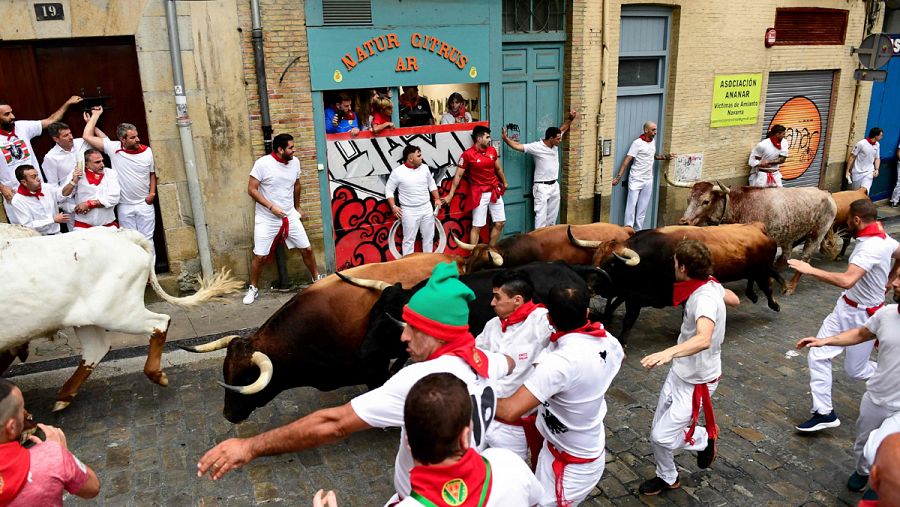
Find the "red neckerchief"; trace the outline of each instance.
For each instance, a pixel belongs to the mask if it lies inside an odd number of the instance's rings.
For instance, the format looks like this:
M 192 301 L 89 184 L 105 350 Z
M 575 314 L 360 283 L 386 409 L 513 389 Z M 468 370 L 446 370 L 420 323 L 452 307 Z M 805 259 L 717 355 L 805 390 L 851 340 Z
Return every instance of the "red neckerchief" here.
M 877 221 L 866 226 L 858 231 L 857 232 L 855 237 L 858 238 L 875 236 L 885 240 L 887 236 L 882 223 Z
M 775 148 L 780 150 L 781 148 L 781 141 L 777 140 L 778 139 L 774 136 L 770 136 L 769 139 L 772 144 Z
M 486 504 L 491 494 L 492 473 L 490 464 L 472 448 L 469 448 L 458 462 L 450 465 L 415 466 L 410 472 L 411 490 L 411 497 L 426 506 L 445 507 L 479 507 Z
M 501 319 L 501 331 L 505 332 L 508 326 L 520 323 L 526 320 L 529 315 L 535 310 L 539 308 L 545 308 L 544 304 L 536 304 L 532 301 L 525 302 L 517 308 L 505 319 Z
M 20 184 L 17 190 L 18 194 L 26 196 L 39 198 L 45 195 L 39 190 L 35 193 L 33 193 L 27 189 L 25 185 Z
M 873 138 L 871 138 L 867 137 L 866 139 L 869 143 L 869 144 L 874 146 L 876 142 Z
M 417 167 L 411 165 L 407 162 L 404 162 L 404 164 L 407 168 L 412 169 L 417 169 Z
M 115 153 L 123 152 L 134 155 L 142 153 L 147 150 L 148 147 L 145 145 L 139 144 L 137 149 L 126 149 L 123 147 L 115 151 Z
M 600 338 L 606 337 L 607 335 L 602 324 L 598 322 L 592 322 L 588 321 L 584 326 L 573 330 L 565 331 L 555 331 L 550 336 L 550 342 L 555 342 L 565 335 L 574 333 L 583 334 Z
M 642 140 L 647 143 L 649 143 L 653 142 L 653 139 L 649 138 L 644 134 L 642 134 L 638 137 Z
M 21 490 L 25 483 L 30 469 L 30 452 L 26 449 L 17 441 L 0 444 L 0 485 L 0 505 L 8 505 Z
M 477 374 L 484 378 L 489 378 L 489 371 L 488 358 L 485 353 L 476 347 L 474 337 L 469 331 L 468 324 L 456 326 L 441 323 L 420 314 L 410 309 L 408 305 L 404 305 L 402 315 L 404 321 L 418 329 L 423 330 L 435 338 L 445 343 L 426 359 L 432 360 L 444 355 L 454 356 L 458 357 L 468 364 Z
M 677 306 L 688 299 L 694 292 L 702 286 L 712 281 L 718 283 L 718 280 L 711 276 L 705 280 L 691 279 L 680 282 L 675 282 L 673 290 L 673 306 Z
M 281 159 L 274 151 L 269 154 L 278 162 L 285 165 L 287 164 L 287 161 Z
M 99 185 L 102 181 L 105 173 L 95 173 L 89 169 L 84 172 L 84 174 L 89 184 L 94 185 Z
M 8 140 L 13 137 L 18 137 L 15 132 L 15 127 L 13 127 L 10 131 L 6 131 L 2 129 L 0 129 L 0 135 L 2 135 L 6 136 Z
M 707 383 L 694 385 L 692 400 L 691 424 L 685 434 L 685 441 L 693 446 L 695 442 L 693 436 L 696 427 L 698 423 L 700 408 L 702 407 L 705 419 L 705 426 L 707 430 L 709 439 L 714 441 L 718 436 L 718 427 L 715 421 L 715 416 L 711 402 L 709 388 Z M 717 382 L 717 379 L 712 382 Z
M 461 118 L 465 117 L 466 111 L 467 113 L 465 105 L 461 104 L 458 108 L 456 112 L 455 112 L 451 110 L 449 111 L 453 117 L 457 118 Z

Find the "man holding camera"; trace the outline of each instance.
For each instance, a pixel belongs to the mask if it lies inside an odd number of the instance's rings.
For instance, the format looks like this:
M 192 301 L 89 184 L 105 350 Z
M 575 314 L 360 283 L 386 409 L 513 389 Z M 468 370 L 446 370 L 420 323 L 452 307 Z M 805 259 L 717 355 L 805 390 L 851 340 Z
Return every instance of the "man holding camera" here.
M 352 136 L 356 136 L 360 132 L 358 119 L 352 109 L 352 101 L 350 97 L 344 93 L 340 93 L 332 105 L 325 108 L 325 119 L 326 133 L 331 134 L 349 132 Z

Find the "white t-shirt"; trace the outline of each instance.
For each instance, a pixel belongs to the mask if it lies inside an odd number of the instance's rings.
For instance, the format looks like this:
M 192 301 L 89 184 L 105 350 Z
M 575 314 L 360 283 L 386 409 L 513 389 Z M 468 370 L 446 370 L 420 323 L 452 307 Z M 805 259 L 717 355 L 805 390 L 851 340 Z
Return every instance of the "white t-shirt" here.
M 416 168 L 410 168 L 406 164 L 402 164 L 392 170 L 385 187 L 385 197 L 394 197 L 395 191 L 399 189 L 399 205 L 412 208 L 431 204 L 431 197 L 430 192 L 438 189 L 428 165 L 422 164 Z
M 103 207 L 93 208 L 85 214 L 72 213 L 73 220 L 94 226 L 103 226 L 116 220 L 114 206 L 119 203 L 121 191 L 116 170 L 105 168 L 103 177 L 98 185 L 90 184 L 87 175 L 81 177 L 72 195 L 74 205 L 90 200 L 98 200 Z M 70 174 L 65 181 L 71 181 Z M 85 169 L 86 175 L 89 170 Z
M 451 112 L 446 112 L 442 115 L 441 120 L 441 124 L 471 123 L 473 121 L 471 114 L 467 111 L 464 116 L 464 121 L 457 121 L 457 119 Z
M 406 432 L 403 419 L 404 407 L 407 394 L 417 381 L 432 373 L 451 373 L 465 382 L 476 406 L 473 406 L 473 446 L 479 451 L 483 448 L 485 430 L 493 420 L 496 406 L 496 398 L 493 379 L 500 379 L 508 373 L 508 366 L 505 356 L 490 352 L 485 352 L 488 358 L 489 372 L 489 379 L 480 378 L 467 363 L 455 356 L 442 356 L 435 359 L 410 365 L 402 369 L 382 386 L 351 400 L 351 405 L 355 413 L 370 426 L 382 428 L 389 427 L 401 427 L 401 439 L 395 463 L 394 480 L 396 490 L 403 498 L 410 495 L 410 481 L 409 474 L 414 464 L 407 442 Z
M 532 367 L 540 353 L 547 347 L 552 329 L 547 318 L 548 309 L 544 308 L 537 308 L 528 315 L 525 321 L 508 326 L 507 330 L 503 332 L 500 318 L 496 317 L 490 320 L 476 339 L 476 346 L 482 349 L 500 353 L 512 357 L 515 362 L 515 368 L 511 374 L 496 382 L 497 398 L 503 398 L 510 397 L 533 371 Z
M 628 178 L 628 186 L 629 190 L 638 190 L 643 188 L 648 184 L 652 183 L 653 179 L 653 169 L 654 157 L 656 152 L 655 143 L 655 139 L 648 143 L 639 137 L 633 141 L 627 155 L 633 157 Z
M 524 153 L 531 155 L 533 157 L 535 166 L 534 173 L 534 181 L 550 181 L 558 179 L 559 167 L 559 163 L 558 146 L 549 147 L 541 140 L 524 145 Z
M 711 345 L 708 349 L 687 357 L 677 357 L 672 360 L 672 369 L 677 376 L 686 383 L 697 384 L 712 382 L 721 375 L 721 348 L 725 337 L 726 311 L 724 301 L 724 288 L 717 282 L 708 282 L 693 292 L 685 304 L 683 321 L 677 343 L 681 344 L 697 334 L 697 320 L 702 317 L 709 318 L 715 324 Z
M 757 166 L 763 161 L 773 161 L 782 156 L 788 157 L 788 142 L 782 141 L 780 149 L 775 147 L 770 138 L 766 138 L 761 141 L 755 146 L 751 152 L 748 162 L 751 168 L 751 175 L 759 172 Z M 780 169 L 780 165 L 771 165 L 768 169 Z
M 874 162 L 879 157 L 880 151 L 880 143 L 877 142 L 873 145 L 869 143 L 867 139 L 861 139 L 854 147 L 850 153 L 856 157 L 851 172 L 851 176 L 855 179 L 874 172 Z
M 26 164 L 31 165 L 40 172 L 40 166 L 30 142 L 31 139 L 40 135 L 43 129 L 40 121 L 19 120 L 14 122 L 14 133 L 8 136 L 4 133 L 0 133 L 0 183 L 9 187 L 14 191 L 19 188 L 19 183 L 15 176 L 15 168 Z
M 109 156 L 112 168 L 117 172 L 121 193 L 120 203 L 127 204 L 146 204 L 146 198 L 149 194 L 150 184 L 150 173 L 155 173 L 155 166 L 152 151 L 148 146 L 141 145 L 143 148 L 130 152 L 123 150 L 121 141 L 115 141 L 103 137 L 103 145 L 105 153 Z
M 563 336 L 543 353 L 532 375 L 523 384 L 542 404 L 538 408 L 537 427 L 540 433 L 557 448 L 578 457 L 595 459 L 604 451 L 605 437 L 603 419 L 607 411 L 604 394 L 621 367 L 624 356 L 623 348 L 612 335 L 602 338 L 572 333 Z
M 294 186 L 299 177 L 301 172 L 299 160 L 294 157 L 285 164 L 274 157 L 273 153 L 257 159 L 250 173 L 251 176 L 260 182 L 259 190 L 263 197 L 287 213 L 294 209 Z M 273 220 L 281 220 L 257 201 L 255 209 L 257 217 L 267 217 Z
M 60 233 L 60 225 L 54 221 L 54 216 L 59 213 L 59 202 L 66 198 L 61 193 L 61 189 L 55 185 L 43 183 L 41 191 L 44 195 L 40 197 L 27 196 L 15 192 L 11 202 L 19 224 L 33 229 L 43 235 Z
M 897 304 L 885 306 L 874 314 L 864 325 L 867 329 L 877 336 L 879 342 L 876 371 L 867 382 L 867 390 L 873 402 L 880 406 L 900 412 L 900 315 Z
M 491 448 L 480 453 L 489 463 L 491 467 L 492 479 L 489 498 L 484 507 L 521 507 L 537 505 L 540 497 L 543 493 L 543 488 L 525 462 L 511 451 L 500 448 Z M 411 497 L 407 497 L 396 506 L 399 507 L 416 507 L 424 505 Z M 480 496 L 480 491 L 473 492 L 469 491 L 469 495 L 475 494 Z M 448 477 L 449 481 L 454 477 Z
M 888 235 L 884 240 L 878 237 L 871 236 L 857 239 L 856 245 L 849 259 L 849 263 L 861 268 L 867 272 L 849 289 L 845 291 L 846 297 L 866 307 L 876 306 L 884 302 L 884 290 L 892 264 L 892 256 L 900 244 Z
M 73 146 L 71 151 L 66 151 L 57 144 L 53 146 L 43 159 L 42 166 L 44 175 L 50 183 L 59 186 L 63 186 L 70 181 L 71 175 L 79 160 L 83 160 L 84 152 L 91 147 L 83 138 L 76 138 L 73 142 Z

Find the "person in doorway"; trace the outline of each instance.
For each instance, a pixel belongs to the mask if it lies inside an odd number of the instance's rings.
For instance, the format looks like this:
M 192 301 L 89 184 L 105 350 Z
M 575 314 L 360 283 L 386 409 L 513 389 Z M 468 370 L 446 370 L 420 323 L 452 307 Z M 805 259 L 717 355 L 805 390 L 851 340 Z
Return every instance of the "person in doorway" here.
M 897 181 L 893 190 L 892 195 L 890 201 L 890 206 L 896 208 L 900 203 L 900 169 L 898 169 L 897 174 Z M 896 154 L 898 162 L 898 168 L 900 168 L 900 144 L 898 146 Z
M 393 103 L 388 96 L 376 94 L 371 101 L 372 115 L 370 118 L 371 131 L 376 134 L 388 129 L 393 129 L 395 126 L 392 120 Z
M 783 187 L 780 169 L 780 165 L 784 163 L 788 155 L 788 146 L 783 141 L 787 129 L 783 125 L 777 124 L 772 126 L 767 137 L 758 143 L 751 152 L 748 162 L 751 168 L 748 185 L 755 187 Z
M 273 152 L 257 159 L 251 171 L 248 186 L 248 193 L 255 202 L 254 245 L 248 291 L 243 300 L 243 304 L 252 304 L 258 296 L 258 280 L 263 267 L 272 257 L 277 246 L 283 241 L 288 248 L 300 248 L 302 259 L 314 282 L 324 277 L 319 273 L 315 256 L 301 220 L 301 202 L 300 163 L 294 156 L 294 142 L 291 134 L 277 134 L 273 140 Z
M 60 233 L 60 224 L 67 223 L 70 219 L 70 215 L 59 211 L 59 203 L 67 198 L 72 192 L 74 188 L 74 182 L 69 182 L 62 189 L 52 184 L 43 184 L 37 169 L 29 165 L 19 165 L 15 171 L 19 185 L 11 202 L 11 206 L 20 224 L 33 229 L 43 235 L 54 235 Z
M 811 275 L 827 283 L 840 287 L 845 290 L 838 299 L 832 312 L 826 317 L 817 333 L 817 338 L 832 336 L 863 325 L 884 303 L 884 290 L 900 271 L 900 243 L 887 235 L 881 223 L 876 221 L 877 208 L 869 199 L 861 199 L 851 203 L 847 220 L 848 231 L 858 239 L 847 268 L 843 273 L 826 271 L 812 267 L 808 263 L 794 259 L 788 261 L 788 265 L 801 273 Z M 808 360 L 812 401 L 812 417 L 795 427 L 800 432 L 812 432 L 839 426 L 840 422 L 832 403 L 832 359 L 845 351 L 844 370 L 851 379 L 868 380 L 876 370 L 876 363 L 870 360 L 873 342 L 867 341 L 846 347 L 825 346 L 809 349 Z
M 19 186 L 19 181 L 16 177 L 15 170 L 19 166 L 28 165 L 40 171 L 40 166 L 31 144 L 31 139 L 41 134 L 43 130 L 53 123 L 61 120 L 69 107 L 74 104 L 81 102 L 82 98 L 78 96 L 71 96 L 61 107 L 48 117 L 41 120 L 17 120 L 9 103 L 4 100 L 0 100 L 0 190 L 8 220 L 13 224 L 20 223 L 16 218 L 11 202 Z
M 883 130 L 878 127 L 873 127 L 866 138 L 860 141 L 853 147 L 847 161 L 846 178 L 850 182 L 852 191 L 863 187 L 869 194 L 874 178 L 878 178 L 880 163 L 880 141 L 883 136 Z
M 328 134 L 349 132 L 352 136 L 356 136 L 360 130 L 359 122 L 354 111 L 352 109 L 352 101 L 349 95 L 343 93 L 339 93 L 332 104 L 325 108 L 325 127 Z
M 91 148 L 84 152 L 84 171 L 76 167 L 70 178 L 76 189 L 72 195 L 72 200 L 77 203 L 73 209 L 74 213 L 73 224 L 76 229 L 83 229 L 100 226 L 119 228 L 114 209 L 119 202 L 121 191 L 116 172 L 104 166 L 104 160 L 101 151 Z
M 156 225 L 154 203 L 157 190 L 157 182 L 153 152 L 149 146 L 141 144 L 136 125 L 128 123 L 122 123 L 117 126 L 116 133 L 117 141 L 95 135 L 96 124 L 103 112 L 103 108 L 99 106 L 92 109 L 91 116 L 84 129 L 83 138 L 95 149 L 105 151 L 111 162 L 111 168 L 115 171 L 120 187 L 120 199 L 116 209 L 119 225 L 123 228 L 136 230 L 152 243 Z
M 441 117 L 441 124 L 448 124 L 471 123 L 473 120 L 471 115 L 467 110 L 463 96 L 458 92 L 453 92 L 449 97 L 447 101 L 447 109 Z
M 680 486 L 674 455 L 674 450 L 683 449 L 697 451 L 697 466 L 702 469 L 710 468 L 716 457 L 718 430 L 711 401 L 722 373 L 721 362 L 721 348 L 725 337 L 726 315 L 725 305 L 726 291 L 712 275 L 713 267 L 710 252 L 704 244 L 695 240 L 682 240 L 675 249 L 674 263 L 676 280 L 673 305 L 684 304 L 683 320 L 677 344 L 641 359 L 642 366 L 649 369 L 672 362 L 671 367 L 660 394 L 652 425 L 650 437 L 656 465 L 656 476 L 639 485 L 640 494 L 651 496 Z M 701 407 L 704 413 L 706 427 L 698 425 Z
M 442 200 L 443 204 L 450 203 L 463 176 L 468 174 L 469 192 L 463 205 L 463 213 L 472 210 L 472 226 L 469 239 L 473 245 L 479 243 L 481 230 L 487 223 L 487 215 L 489 210 L 493 224 L 490 232 L 489 241 L 492 246 L 498 241 L 504 227 L 506 218 L 502 196 L 508 185 L 497 151 L 491 144 L 490 128 L 479 125 L 472 130 L 474 145 L 462 153 L 448 194 Z
M 435 228 L 435 211 L 439 209 L 441 202 L 434 179 L 429 167 L 423 163 L 421 149 L 412 145 L 407 145 L 403 151 L 403 163 L 391 172 L 385 187 L 385 195 L 392 212 L 396 218 L 402 221 L 403 232 L 402 251 L 403 256 L 413 253 L 417 236 L 421 232 L 422 240 L 422 252 L 432 253 Z M 394 193 L 399 190 L 399 199 L 402 206 L 396 204 Z
M 578 114 L 575 110 L 571 110 L 560 128 L 550 127 L 546 129 L 544 139 L 532 142 L 524 145 L 510 138 L 505 127 L 501 130 L 503 141 L 512 149 L 531 155 L 535 163 L 533 185 L 534 207 L 535 218 L 534 223 L 535 229 L 556 224 L 559 211 L 560 199 L 560 187 L 558 181 L 560 165 L 558 147 L 563 137 L 568 131 Z
M 419 96 L 417 86 L 405 86 L 399 99 L 400 103 L 400 126 L 404 127 L 434 125 L 434 121 L 433 114 L 427 97 Z
M 45 156 L 42 162 L 42 169 L 47 182 L 60 187 L 72 179 L 73 170 L 84 160 L 84 152 L 91 148 L 83 138 L 74 138 L 70 127 L 62 122 L 54 122 L 49 125 L 47 129 L 55 144 Z M 67 199 L 59 204 L 64 212 L 73 214 L 75 205 L 72 199 Z M 108 137 L 99 128 L 95 127 L 95 136 L 103 138 Z M 83 117 L 86 123 L 90 120 L 90 113 L 84 112 Z M 67 225 L 69 232 L 74 228 L 74 224 L 71 220 Z
M 643 134 L 633 141 L 626 156 L 612 182 L 612 186 L 619 185 L 628 169 L 628 189 L 625 210 L 624 226 L 630 226 L 636 230 L 642 230 L 646 214 L 653 191 L 653 166 L 654 160 L 670 160 L 677 154 L 671 153 L 663 155 L 656 155 L 655 138 L 657 134 L 657 126 L 654 122 L 648 121 L 643 124 Z

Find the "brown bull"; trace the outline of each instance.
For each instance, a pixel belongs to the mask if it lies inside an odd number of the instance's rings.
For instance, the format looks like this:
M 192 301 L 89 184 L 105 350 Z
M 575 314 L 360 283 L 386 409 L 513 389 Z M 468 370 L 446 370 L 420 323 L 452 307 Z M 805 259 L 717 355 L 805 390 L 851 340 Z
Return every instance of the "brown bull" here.
M 324 391 L 363 383 L 375 388 L 388 378 L 388 359 L 375 347 L 371 357 L 362 357 L 359 352 L 368 328 L 370 311 L 380 293 L 344 283 L 335 275 L 329 275 L 295 296 L 278 310 L 253 334 L 245 338 L 229 336 L 204 345 L 184 348 L 192 352 L 208 352 L 227 347 L 228 351 L 223 364 L 225 398 L 223 414 L 228 420 L 235 423 L 245 420 L 255 408 L 264 406 L 283 390 L 307 385 Z M 457 260 L 449 255 L 418 253 L 390 262 L 370 264 L 349 269 L 342 272 L 354 277 L 382 280 L 389 283 L 400 283 L 405 289 L 430 276 L 435 264 Z
M 852 237 L 847 228 L 847 219 L 849 215 L 850 204 L 855 201 L 861 199 L 870 200 L 864 187 L 856 190 L 836 192 L 831 194 L 836 206 L 836 215 L 832 226 L 832 230 L 835 236 L 842 238 L 842 244 L 840 252 L 836 257 L 843 257 Z
M 593 255 L 593 249 L 579 246 L 570 242 L 567 232 L 569 226 L 581 240 L 598 241 L 625 241 L 635 233 L 632 228 L 606 223 L 594 223 L 582 225 L 557 225 L 541 228 L 526 234 L 518 234 L 503 239 L 495 247 L 484 244 L 471 245 L 454 238 L 459 246 L 471 252 L 465 263 L 465 273 L 471 273 L 485 269 L 500 267 L 511 268 L 538 261 L 564 261 L 570 264 L 589 264 Z

